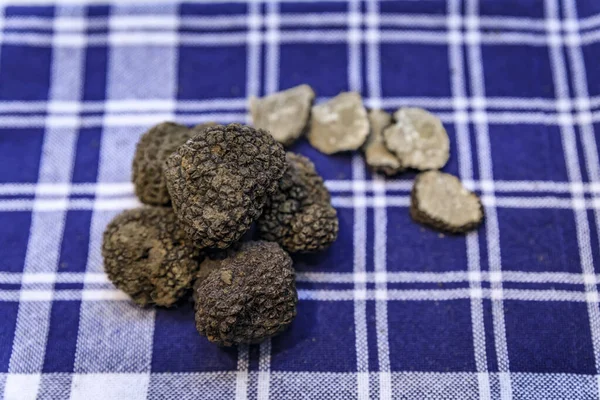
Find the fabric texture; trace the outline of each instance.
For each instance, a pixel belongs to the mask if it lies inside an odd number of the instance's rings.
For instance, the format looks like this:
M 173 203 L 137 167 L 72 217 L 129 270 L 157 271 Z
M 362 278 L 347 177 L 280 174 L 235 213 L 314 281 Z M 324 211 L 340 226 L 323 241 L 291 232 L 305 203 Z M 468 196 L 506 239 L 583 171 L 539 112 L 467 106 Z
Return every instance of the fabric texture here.
M 126 2 L 52 3 L 40 0 L 36 6 L 2 5 L 0 21 L 0 398 L 20 399 L 598 399 L 600 363 L 599 251 L 600 207 L 600 2 L 593 0 L 469 0 L 281 2 L 194 1 L 189 3 Z M 315 88 L 318 103 L 349 89 L 360 92 L 368 106 L 393 111 L 404 104 L 426 108 L 441 118 L 451 138 L 451 158 L 443 170 L 457 175 L 483 198 L 487 220 L 478 230 L 465 236 L 442 235 L 411 222 L 408 207 L 414 172 L 387 179 L 369 172 L 359 152 L 325 156 L 302 140 L 291 148 L 309 157 L 325 179 L 341 221 L 338 241 L 323 254 L 295 257 L 299 295 L 298 316 L 288 331 L 258 346 L 220 349 L 195 332 L 192 303 L 171 310 L 138 308 L 106 280 L 100 255 L 102 231 L 119 211 L 138 205 L 130 180 L 132 155 L 139 136 L 153 124 L 169 119 L 189 125 L 205 122 L 248 122 L 247 99 L 305 83 Z

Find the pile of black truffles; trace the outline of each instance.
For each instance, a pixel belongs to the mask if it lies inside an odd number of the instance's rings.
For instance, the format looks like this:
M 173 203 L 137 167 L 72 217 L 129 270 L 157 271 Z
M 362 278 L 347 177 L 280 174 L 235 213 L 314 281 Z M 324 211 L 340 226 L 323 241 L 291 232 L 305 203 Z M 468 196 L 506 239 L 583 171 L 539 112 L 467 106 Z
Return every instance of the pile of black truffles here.
M 294 271 L 289 253 L 312 252 L 325 249 L 336 240 L 338 231 L 337 213 L 330 203 L 330 195 L 312 163 L 305 157 L 286 151 L 268 131 L 238 124 L 223 125 L 205 124 L 190 128 L 169 121 L 153 127 L 140 138 L 133 161 L 132 177 L 137 197 L 148 206 L 122 212 L 111 221 L 104 232 L 102 252 L 108 278 L 141 306 L 172 307 L 193 292 L 197 330 L 211 341 L 223 346 L 257 343 L 284 330 L 295 318 L 297 298 Z M 257 228 L 254 240 L 245 240 L 253 225 Z

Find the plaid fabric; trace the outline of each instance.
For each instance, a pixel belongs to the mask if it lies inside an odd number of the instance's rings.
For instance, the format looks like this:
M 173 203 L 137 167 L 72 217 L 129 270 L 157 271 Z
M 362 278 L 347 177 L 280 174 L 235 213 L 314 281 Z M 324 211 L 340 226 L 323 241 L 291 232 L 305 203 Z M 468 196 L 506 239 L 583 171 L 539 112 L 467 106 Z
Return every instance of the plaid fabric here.
M 598 290 L 600 261 L 600 138 L 600 2 L 593 0 L 482 0 L 267 2 L 198 1 L 176 5 L 115 2 L 111 5 L 54 3 L 35 6 L 1 6 L 0 29 L 0 393 L 7 399 L 438 399 L 597 399 L 600 395 L 600 314 Z M 304 141 L 292 148 L 309 156 L 326 179 L 340 218 L 340 238 L 327 253 L 296 258 L 299 296 L 298 316 L 289 331 L 260 345 L 221 350 L 196 333 L 191 303 L 173 310 L 137 308 L 105 279 L 100 250 L 103 228 L 119 211 L 137 205 L 130 182 L 131 157 L 140 134 L 153 124 L 170 118 L 184 123 L 248 121 L 246 99 L 303 83 L 312 85 L 321 101 L 347 90 L 361 91 L 368 106 L 393 110 L 405 104 L 426 107 L 441 117 L 451 137 L 452 155 L 446 168 L 483 196 L 487 219 L 481 229 L 464 237 L 444 236 L 411 223 L 408 212 L 411 173 L 387 180 L 368 171 L 360 154 L 321 155 Z

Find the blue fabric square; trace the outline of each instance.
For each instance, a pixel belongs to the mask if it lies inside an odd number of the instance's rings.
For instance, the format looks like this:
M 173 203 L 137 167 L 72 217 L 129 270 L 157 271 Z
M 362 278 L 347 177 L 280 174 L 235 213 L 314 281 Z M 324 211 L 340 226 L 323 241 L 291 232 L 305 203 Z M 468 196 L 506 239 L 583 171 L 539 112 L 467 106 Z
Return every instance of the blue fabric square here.
M 534 46 L 498 44 L 493 45 L 482 45 L 481 51 L 482 59 L 482 66 L 484 73 L 486 95 L 492 97 L 554 98 L 554 87 L 548 47 L 544 46 Z
M 25 101 L 42 100 L 47 100 L 48 98 L 50 83 L 51 61 L 52 49 L 48 47 L 33 47 L 4 43 L 1 45 L 0 72 L 0 100 L 21 100 Z M 14 62 L 14 60 L 21 60 L 21 62 Z
M 280 47 L 280 88 L 285 89 L 302 84 L 309 84 L 316 93 L 317 97 L 330 97 L 338 95 L 340 92 L 348 90 L 348 50 L 346 44 L 328 43 L 283 43 Z
M 184 16 L 199 15 L 207 16 L 232 15 L 240 14 L 245 15 L 248 7 L 243 2 L 235 3 L 229 3 L 225 4 L 216 2 L 212 4 L 210 3 L 195 4 L 191 3 L 182 3 L 179 8 L 180 10 L 180 14 Z
M 444 45 L 401 43 L 382 43 L 380 47 L 381 77 L 381 86 L 382 94 L 387 97 L 452 97 L 451 89 L 448 58 L 448 47 Z
M 504 125 L 494 124 L 489 126 L 489 136 L 493 167 L 494 178 L 498 180 L 525 181 L 554 181 L 565 182 L 569 180 L 563 150 L 561 133 L 558 126 L 535 124 L 508 124 Z
M 195 326 L 193 305 L 189 304 L 184 304 L 169 310 L 160 308 L 156 310 L 152 359 L 152 372 L 187 372 L 226 371 L 235 370 L 237 363 L 237 348 L 221 348 L 211 343 L 204 337 L 200 336 Z
M 91 210 L 70 210 L 66 213 L 66 217 L 60 256 L 60 260 L 58 266 L 59 272 L 85 272 L 87 266 L 90 234 L 90 229 L 92 214 Z
M 593 1 L 575 1 L 577 10 L 578 17 L 581 19 L 596 16 L 600 13 L 600 3 Z
M 585 303 L 566 302 L 506 301 L 504 303 L 507 344 L 511 370 L 517 372 L 594 374 L 595 370 L 591 336 L 587 308 Z
M 308 371 L 351 372 L 356 371 L 356 360 L 354 344 L 354 321 L 353 302 L 339 301 L 328 302 L 304 300 L 300 300 L 298 304 L 298 312 L 297 316 L 288 329 L 280 335 L 273 338 L 272 343 L 271 370 L 276 371 Z
M 406 14 L 446 14 L 446 2 L 440 1 L 426 1 L 404 2 L 383 1 L 380 5 L 380 12 L 383 14 L 391 13 Z
M 348 7 L 344 2 L 334 1 L 321 1 L 312 3 L 294 2 L 282 2 L 279 6 L 281 14 L 302 13 L 310 13 L 331 12 L 335 12 L 339 13 L 347 11 Z
M 77 141 L 75 161 L 73 168 L 72 180 L 74 183 L 79 182 L 92 182 L 96 181 L 98 171 L 100 147 L 102 132 L 100 128 L 82 128 L 79 133 Z
M 78 334 L 80 307 L 81 303 L 78 301 L 55 301 L 52 305 L 46 350 L 44 365 L 44 372 L 72 372 L 75 360 L 75 356 Z
M 586 68 L 587 87 L 589 96 L 600 96 L 600 74 L 597 73 L 597 69 L 595 66 L 597 62 L 600 58 L 600 42 L 594 42 L 582 47 L 582 52 Z
M 430 371 L 443 372 L 474 371 L 475 367 L 471 327 L 470 302 L 466 300 L 452 300 L 441 303 L 432 301 L 393 301 L 388 303 L 390 361 L 392 371 Z
M 216 98 L 240 98 L 246 91 L 246 46 L 228 46 L 210 47 L 182 45 L 179 50 L 179 77 L 178 98 L 184 100 L 190 100 Z
M 0 373 L 8 372 L 9 363 L 12 350 L 12 346 L 14 335 L 19 304 L 16 302 L 8 302 L 2 301 L 0 304 L 0 321 L 3 321 L 0 325 L 0 343 L 4 344 L 0 348 Z
M 430 229 L 417 224 L 411 219 L 408 209 L 403 207 L 388 213 L 387 234 L 387 271 L 417 271 L 421 272 L 456 271 L 467 270 L 466 241 L 464 236 L 444 236 Z
M 31 222 L 31 212 L 27 211 L 10 211 L 6 212 L 0 212 L 0 227 L 6 227 L 0 230 L 0 259 L 4 261 L 0 265 L 0 272 L 21 272 L 23 269 L 26 255 Z
M 25 183 L 34 182 L 37 180 L 42 149 L 44 133 L 44 129 L 23 128 L 25 129 L 4 128 L 0 128 L 0 159 L 5 167 L 0 170 L 0 182 L 14 182 Z
M 480 15 L 491 16 L 502 16 L 525 17 L 544 19 L 544 10 L 543 3 L 539 0 L 508 0 L 504 1 L 490 0 L 481 0 L 479 5 Z
M 547 271 L 581 273 L 580 261 L 574 215 L 573 211 L 569 209 L 521 209 L 501 208 L 497 210 L 500 233 L 500 242 L 503 270 L 541 272 Z
M 91 46 L 86 49 L 85 64 L 85 78 L 83 81 L 83 87 L 82 100 L 91 101 L 105 100 L 106 96 L 108 59 L 108 47 L 100 45 L 94 45 L 96 46 Z

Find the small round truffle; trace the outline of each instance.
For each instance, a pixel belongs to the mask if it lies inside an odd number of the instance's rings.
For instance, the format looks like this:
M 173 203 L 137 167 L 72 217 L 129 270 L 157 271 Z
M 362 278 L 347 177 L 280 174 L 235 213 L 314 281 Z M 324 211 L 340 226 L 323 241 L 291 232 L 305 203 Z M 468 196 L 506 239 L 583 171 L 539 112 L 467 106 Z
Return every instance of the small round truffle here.
M 458 178 L 450 174 L 437 171 L 428 171 L 418 175 L 415 181 L 411 195 L 411 204 L 410 213 L 414 220 L 436 229 L 453 233 L 462 233 L 477 227 L 482 221 L 484 217 L 483 207 L 480 200 L 475 193 L 468 191 L 461 183 Z
M 196 312 L 196 328 L 211 341 L 223 346 L 258 343 L 284 330 L 292 321 L 296 314 L 297 295 L 292 261 L 288 254 L 274 242 L 245 242 L 239 250 L 229 257 L 221 261 L 219 268 L 215 268 L 205 279 L 195 286 Z
M 421 170 L 440 169 L 445 165 L 449 158 L 450 142 L 446 131 L 438 117 L 421 108 L 406 107 L 400 109 L 394 113 L 396 123 L 385 129 L 383 133 L 387 148 L 396 155 L 404 167 Z
M 163 122 L 153 127 L 148 131 L 142 135 L 137 145 L 132 167 L 132 180 L 134 184 L 135 192 L 141 202 L 152 205 L 168 205 L 170 201 L 163 172 L 163 165 L 168 156 L 187 140 L 193 136 L 193 132 L 185 126 L 171 122 Z
M 287 252 L 312 252 L 322 250 L 328 247 L 336 240 L 338 232 L 338 220 L 336 211 L 330 203 L 330 195 L 321 176 L 316 171 L 314 165 L 308 158 L 288 151 L 286 158 L 289 166 L 279 183 L 277 191 L 268 201 L 262 216 L 258 220 L 257 224 L 261 239 L 278 242 Z
M 311 145 L 323 153 L 328 154 L 332 154 L 345 151 L 357 150 L 363 145 L 369 134 L 369 122 L 366 110 L 362 103 L 362 99 L 359 93 L 355 92 L 344 92 L 324 103 L 313 106 L 312 109 L 310 129 L 308 133 L 308 139 Z
M 184 229 L 195 245 L 201 248 L 226 248 L 239 239 L 260 215 L 268 196 L 272 194 L 286 167 L 285 153 L 281 144 L 277 143 L 268 132 L 239 124 L 231 124 L 227 126 L 217 125 L 208 127 L 181 146 L 167 159 L 164 169 L 167 181 L 167 185 L 175 212 Z
M 130 295 L 134 301 L 140 305 L 145 306 L 153 304 L 168 307 L 174 304 L 190 289 L 197 272 L 199 252 L 189 241 L 180 226 L 171 208 L 159 207 L 143 207 L 122 212 L 109 223 L 104 233 L 102 251 L 106 273 L 115 286 Z
M 276 140 L 285 146 L 289 146 L 301 136 L 305 129 L 310 118 L 311 107 L 315 96 L 314 92 L 310 86 L 304 84 L 283 91 L 272 94 L 260 99 L 253 97 L 250 100 L 250 110 L 252 115 L 253 123 L 256 128 L 264 129 L 270 132 Z
M 381 172 L 389 176 L 395 175 L 403 170 L 400 160 L 392 153 L 386 147 L 383 136 L 384 129 L 391 125 L 392 119 L 390 114 L 382 110 L 377 109 L 370 111 L 368 115 L 370 124 L 370 133 L 364 146 L 363 146 L 366 162 L 374 171 Z

